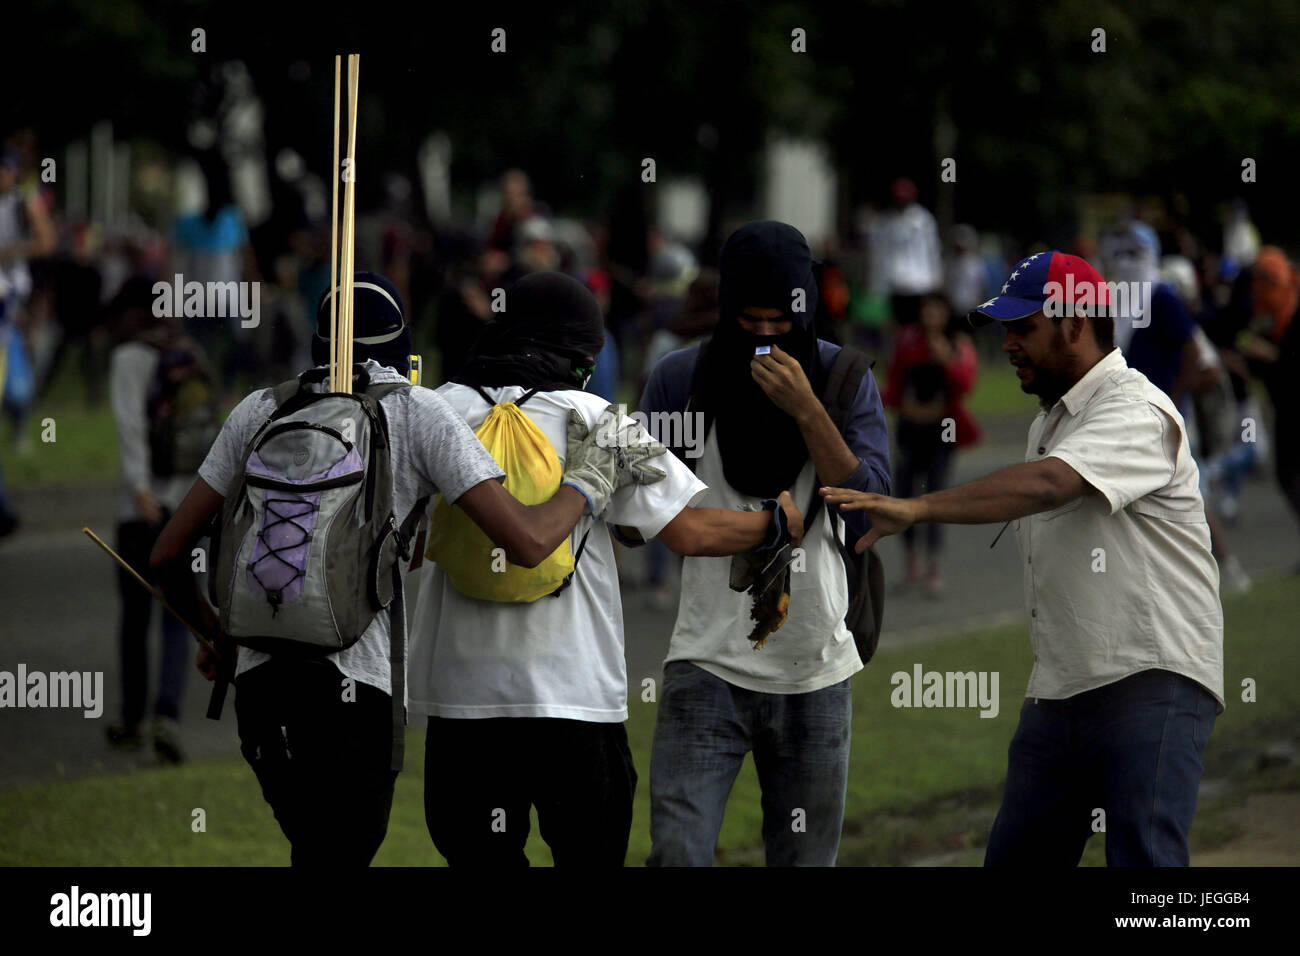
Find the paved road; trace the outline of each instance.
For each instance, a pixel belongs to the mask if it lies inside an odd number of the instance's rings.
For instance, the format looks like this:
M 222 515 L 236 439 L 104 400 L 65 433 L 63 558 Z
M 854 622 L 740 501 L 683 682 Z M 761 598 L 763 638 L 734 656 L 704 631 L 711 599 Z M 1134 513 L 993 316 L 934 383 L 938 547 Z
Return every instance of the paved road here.
M 116 640 L 118 606 L 113 566 L 78 530 L 85 523 L 111 541 L 113 504 L 111 487 L 98 485 L 74 490 L 46 490 L 15 495 L 28 521 L 24 531 L 0 544 L 0 670 L 14 671 L 18 662 L 40 671 L 104 671 L 106 704 L 100 720 L 85 719 L 78 710 L 0 710 L 0 788 L 149 765 L 153 754 L 122 755 L 104 746 L 104 729 L 120 709 Z M 947 593 L 937 601 L 918 596 L 889 596 L 884 645 L 922 641 L 997 624 L 1021 622 L 1019 554 L 1009 531 L 992 551 L 988 546 L 997 529 L 989 525 L 947 528 Z M 1261 479 L 1248 486 L 1240 519 L 1230 535 L 1248 571 L 1271 574 L 1292 567 L 1300 550 L 1293 524 L 1271 482 Z M 641 679 L 659 676 L 675 612 L 654 607 L 646 590 L 636 587 L 641 557 L 634 554 L 625 565 L 625 609 L 629 684 L 638 696 Z M 238 750 L 232 706 L 220 724 L 204 719 L 207 685 L 194 674 L 184 698 L 183 729 L 192 758 L 231 753 Z M 1022 424 L 1008 423 L 990 430 L 990 442 L 957 458 L 956 478 L 963 481 L 1017 460 L 1023 451 Z M 892 537 L 880 545 L 889 576 L 896 579 L 901 567 L 901 546 Z

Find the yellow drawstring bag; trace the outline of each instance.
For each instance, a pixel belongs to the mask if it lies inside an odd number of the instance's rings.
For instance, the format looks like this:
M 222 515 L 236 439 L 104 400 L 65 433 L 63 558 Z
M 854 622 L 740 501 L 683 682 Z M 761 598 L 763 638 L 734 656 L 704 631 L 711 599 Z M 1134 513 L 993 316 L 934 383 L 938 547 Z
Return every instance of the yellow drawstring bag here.
M 436 562 L 456 590 L 467 597 L 496 602 L 531 602 L 564 589 L 578 562 L 567 538 L 534 569 L 508 563 L 497 547 L 463 510 L 452 506 L 439 494 L 433 508 L 426 557 Z M 531 389 L 515 402 L 495 404 L 475 434 L 505 473 L 504 487 L 524 505 L 539 504 L 554 496 L 564 474 L 556 451 L 543 432 L 519 407 L 536 392 Z

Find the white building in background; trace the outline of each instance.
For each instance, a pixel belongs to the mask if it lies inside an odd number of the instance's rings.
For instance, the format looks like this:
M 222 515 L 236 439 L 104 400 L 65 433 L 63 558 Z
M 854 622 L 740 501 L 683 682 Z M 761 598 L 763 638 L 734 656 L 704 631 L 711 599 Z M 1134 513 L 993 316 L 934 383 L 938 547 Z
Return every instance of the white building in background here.
M 765 150 L 763 176 L 762 208 L 764 217 L 789 223 L 800 230 L 816 253 L 836 232 L 836 203 L 838 178 L 830 159 L 830 151 L 823 142 L 771 135 Z
M 673 178 L 662 183 L 655 193 L 657 199 L 656 220 L 661 232 L 682 242 L 693 245 L 704 239 L 706 235 L 709 209 L 709 198 L 703 183 L 698 177 Z

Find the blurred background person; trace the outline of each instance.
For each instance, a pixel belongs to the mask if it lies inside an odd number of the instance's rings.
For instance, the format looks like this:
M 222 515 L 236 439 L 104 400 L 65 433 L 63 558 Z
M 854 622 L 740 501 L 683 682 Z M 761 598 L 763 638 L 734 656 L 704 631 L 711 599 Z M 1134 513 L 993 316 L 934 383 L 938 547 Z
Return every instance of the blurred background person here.
M 1300 324 L 1294 321 L 1300 300 L 1300 273 L 1282 250 L 1274 246 L 1263 246 L 1253 266 L 1252 285 L 1253 307 L 1250 325 L 1238 335 L 1237 349 L 1265 385 L 1273 411 L 1273 445 L 1275 472 L 1279 487 L 1295 517 L 1300 523 Z M 1295 570 L 1300 573 L 1300 562 Z
M 870 254 L 877 260 L 884 286 L 890 297 L 893 319 L 899 325 L 907 325 L 917 319 L 922 295 L 942 289 L 943 282 L 942 257 L 937 225 L 934 216 L 918 202 L 918 188 L 911 179 L 899 177 L 890 186 L 890 207 L 871 219 L 868 226 Z
M 1206 516 L 1211 536 L 1212 552 L 1219 565 L 1221 588 L 1231 593 L 1246 593 L 1252 586 L 1251 579 L 1230 547 L 1226 529 L 1219 519 L 1208 465 L 1214 458 L 1232 447 L 1237 432 L 1236 403 L 1229 377 L 1219 353 L 1199 323 L 1201 298 L 1195 266 L 1183 256 L 1165 256 L 1161 261 L 1160 277 L 1162 285 L 1174 291 L 1192 318 L 1192 338 L 1194 353 L 1187 355 L 1178 378 L 1185 388 L 1183 413 L 1191 452 L 1198 466 L 1201 492 L 1206 505 Z
M 895 434 L 900 455 L 895 485 L 897 497 L 914 497 L 947 487 L 954 450 L 977 442 L 980 436 L 980 428 L 962 402 L 974 387 L 978 372 L 978 359 L 972 338 L 956 325 L 949 300 L 941 293 L 931 293 L 921 297 L 918 322 L 898 330 L 883 396 L 884 405 L 898 410 L 898 422 Z M 926 525 L 926 564 L 924 583 L 927 595 L 938 598 L 943 588 L 941 568 L 942 534 L 938 523 Z M 908 589 L 922 580 L 921 562 L 914 529 L 910 528 L 903 535 L 907 569 L 899 588 Z
M 548 211 L 544 205 L 535 202 L 529 177 L 522 169 L 509 169 L 502 174 L 500 186 L 501 192 L 501 207 L 493 222 L 488 239 L 488 247 L 508 253 L 515 249 L 520 239 L 516 234 L 518 227 L 527 221 L 536 217 L 546 218 Z
M 196 479 L 198 467 L 219 429 L 214 386 L 199 346 L 185 336 L 178 320 L 153 316 L 152 275 L 138 274 L 130 276 L 107 309 L 117 343 L 110 355 L 110 398 L 119 441 L 120 479 L 117 507 L 117 550 L 124 560 L 145 577 L 150 576 L 149 555 L 161 530 Z M 155 601 L 126 570 L 118 570 L 118 583 L 122 606 L 119 637 L 123 708 L 120 722 L 107 728 L 108 741 L 116 749 L 137 750 L 143 745 L 142 724 L 146 715 L 149 674 L 148 639 Z M 162 646 L 151 732 L 153 748 L 162 763 L 181 763 L 184 757 L 179 738 L 179 707 L 192 657 L 192 640 L 185 625 L 160 606 Z
M 243 214 L 232 196 L 229 171 L 223 158 L 212 152 L 202 152 L 198 157 L 208 189 L 203 210 L 182 214 L 175 222 L 172 235 L 174 272 L 182 274 L 184 282 L 225 283 L 257 279 L 257 271 Z M 219 365 L 231 405 L 238 390 L 237 379 L 246 377 L 261 381 L 256 352 L 251 341 L 253 328 L 244 328 L 238 315 L 231 317 L 200 316 L 184 318 L 184 331 Z
M 953 226 L 949 236 L 949 253 L 944 266 L 945 287 L 954 315 L 963 316 L 987 299 L 989 291 L 989 270 L 979 250 L 978 234 L 972 226 L 963 224 Z
M 19 151 L 8 145 L 0 153 L 0 278 L 6 285 L 6 322 L 8 326 L 8 388 L 4 394 L 4 409 L 12 422 L 15 447 L 24 452 L 30 449 L 32 440 L 25 427 L 45 356 L 43 323 L 47 315 L 42 310 L 39 324 L 26 309 L 34 289 L 30 260 L 50 255 L 55 250 L 56 234 L 40 190 L 21 182 L 22 162 Z M 19 375 L 28 372 L 30 380 Z

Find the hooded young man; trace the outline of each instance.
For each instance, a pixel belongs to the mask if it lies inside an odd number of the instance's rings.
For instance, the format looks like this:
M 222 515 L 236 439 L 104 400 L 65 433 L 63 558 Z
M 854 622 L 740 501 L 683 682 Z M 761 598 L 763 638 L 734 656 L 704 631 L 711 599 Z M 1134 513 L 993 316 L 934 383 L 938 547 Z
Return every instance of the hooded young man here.
M 405 677 L 390 659 L 390 611 L 381 610 L 355 645 L 320 658 L 274 656 L 241 646 L 236 657 L 236 711 L 241 748 L 290 843 L 294 865 L 367 865 L 386 834 L 396 772 L 393 768 L 392 676 Z M 598 447 L 594 430 L 571 448 L 563 483 L 550 501 L 524 507 L 500 485 L 503 472 L 458 414 L 428 388 L 395 388 L 379 401 L 387 422 L 392 464 L 392 509 L 400 522 L 421 498 L 437 493 L 464 510 L 513 563 L 534 567 L 555 549 L 589 507 L 601 512 L 614 492 L 628 482 L 655 479 L 644 460 L 663 450 L 648 445 L 632 449 Z M 203 622 L 219 648 L 224 645 L 213 612 L 195 590 L 189 551 L 242 473 L 248 443 L 276 409 L 272 388 L 252 392 L 234 408 L 199 470 L 199 478 L 159 538 L 151 557 L 170 603 L 187 621 Z M 383 275 L 355 273 L 354 356 L 373 384 L 409 382 L 410 331 L 399 292 Z M 330 312 L 328 291 L 318 306 L 318 327 L 312 346 L 319 391 L 328 390 Z M 205 649 L 199 651 L 199 668 L 211 679 L 217 660 Z
M 801 534 L 802 520 L 788 495 L 755 513 L 692 508 L 707 487 L 674 457 L 656 459 L 665 475 L 659 482 L 619 490 L 604 511 L 581 518 L 571 534 L 570 549 L 580 558 L 568 585 L 555 596 L 510 603 L 474 599 L 459 592 L 443 569 L 434 566 L 422 579 L 412 633 L 411 709 L 427 714 L 425 803 L 427 825 L 437 848 L 451 865 L 498 866 L 525 865 L 530 806 L 536 806 L 541 830 L 557 865 L 622 866 L 626 852 L 637 776 L 626 739 L 627 683 L 619 579 L 608 529 L 619 524 L 645 540 L 657 537 L 681 554 L 725 555 L 778 546 Z M 514 402 L 564 459 L 568 424 L 575 416 L 594 429 L 608 402 L 584 390 L 606 336 L 599 305 L 584 285 L 558 272 L 531 273 L 506 290 L 507 310 L 486 330 L 459 376 L 436 391 L 473 429 L 480 427 L 495 404 Z M 621 419 L 633 446 L 652 440 L 630 417 Z
M 651 865 L 710 865 L 728 795 L 746 752 L 752 751 L 763 792 L 763 833 L 768 865 L 832 865 L 836 860 L 846 792 L 851 708 L 849 677 L 863 666 L 846 625 L 847 579 L 824 508 L 805 529 L 802 560 L 789 576 L 788 616 L 757 649 L 749 640 L 755 599 L 729 587 L 732 561 L 717 557 L 688 557 L 683 565 L 681 601 L 665 667 L 651 762 Z M 818 294 L 810 249 L 797 229 L 776 221 L 746 224 L 730 236 L 720 253 L 719 322 L 709 342 L 670 353 L 654 367 L 640 404 L 645 414 L 699 412 L 711 423 L 695 473 L 710 487 L 700 504 L 721 508 L 752 508 L 787 489 L 805 509 L 821 484 L 838 475 L 838 482 L 867 492 L 890 489 L 887 424 L 872 374 L 865 374 L 841 434 L 818 398 L 840 347 L 816 338 L 813 326 Z M 867 526 L 856 522 L 848 532 L 855 537 Z

